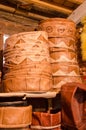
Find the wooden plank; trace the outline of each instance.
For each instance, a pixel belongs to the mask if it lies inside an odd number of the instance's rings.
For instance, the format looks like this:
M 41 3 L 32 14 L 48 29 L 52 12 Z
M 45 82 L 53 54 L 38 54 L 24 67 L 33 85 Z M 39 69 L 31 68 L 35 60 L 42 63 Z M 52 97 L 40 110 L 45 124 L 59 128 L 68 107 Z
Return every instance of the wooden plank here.
M 86 17 L 86 0 L 79 6 L 79 7 L 72 12 L 72 13 L 67 19 L 73 20 L 77 25 L 85 15 Z
M 34 130 L 45 130 L 43 129 L 48 130 L 46 129 L 51 130 L 55 129 L 60 130 L 61 124 L 59 123 L 58 125 L 52 126 L 44 126 L 38 125 L 40 126 L 36 125 L 35 126 L 31 125 L 31 129 Z
M 11 13 L 3 11 L 0 11 L 0 18 L 3 19 L 13 22 L 24 25 L 25 26 L 29 26 L 34 27 L 32 26 L 37 26 L 38 22 L 37 20 L 33 20 L 29 18 L 22 16 L 21 16 Z
M 72 13 L 73 10 L 59 6 L 45 2 L 46 1 L 34 0 L 18 0 L 21 2 L 32 3 L 37 6 L 40 6 L 48 8 L 49 10 L 53 10 L 59 12 L 66 14 L 68 14 Z
M 23 92 L 12 92 L 8 93 L 0 93 L 0 97 L 22 97 L 26 99 L 27 98 L 53 98 L 57 96 L 55 95 L 59 92 L 46 92 L 42 93 L 38 92 L 40 93 L 32 92 L 25 92 L 27 93 Z
M 26 97 L 29 98 L 29 97 L 32 98 L 52 98 L 56 97 L 57 92 L 46 92 L 42 93 L 38 92 L 40 93 L 36 93 L 32 92 L 34 93 L 26 93 Z
M 45 16 L 44 16 L 34 13 L 28 12 L 24 10 L 25 11 L 17 9 L 16 9 L 12 7 L 0 4 L 0 10 L 9 12 L 13 14 L 18 14 L 16 15 L 23 16 L 28 18 L 32 18 L 36 20 L 41 20 L 49 18 Z
M 81 4 L 85 1 L 83 0 L 67 0 L 70 1 L 72 3 Z

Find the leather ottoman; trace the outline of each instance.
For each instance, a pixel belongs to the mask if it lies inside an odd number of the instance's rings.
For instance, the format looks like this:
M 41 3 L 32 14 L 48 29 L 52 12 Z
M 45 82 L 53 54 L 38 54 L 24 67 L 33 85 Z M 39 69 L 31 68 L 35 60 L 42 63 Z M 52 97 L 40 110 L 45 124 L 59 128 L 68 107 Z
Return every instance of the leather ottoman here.
M 35 128 L 39 129 L 43 130 L 41 129 L 46 129 L 51 130 L 49 129 L 56 130 L 61 130 L 60 126 L 61 128 L 61 112 L 53 113 L 53 114 L 46 112 L 33 112 L 32 117 L 32 123 L 31 128 L 33 128 L 37 129 Z
M 67 83 L 62 86 L 61 94 L 62 110 L 62 130 L 86 130 L 86 85 L 79 83 L 73 82 L 71 83 Z
M 7 106 L 1 107 L 0 105 L 0 127 L 1 129 L 6 128 L 23 128 L 28 126 L 31 125 L 32 119 L 32 106 L 30 105 L 28 106 L 16 106 L 18 107 L 12 106 Z

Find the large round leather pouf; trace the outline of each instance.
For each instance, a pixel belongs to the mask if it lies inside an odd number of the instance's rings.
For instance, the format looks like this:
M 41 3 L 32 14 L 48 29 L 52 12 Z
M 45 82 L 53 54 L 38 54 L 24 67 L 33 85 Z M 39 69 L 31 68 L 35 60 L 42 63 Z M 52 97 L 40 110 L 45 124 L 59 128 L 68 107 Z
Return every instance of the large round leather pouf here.
M 4 69 L 3 83 L 4 91 L 7 92 L 23 92 L 32 91 L 41 92 L 45 92 L 51 89 L 52 87 L 52 74 L 50 62 L 49 48 L 48 37 L 47 33 L 44 31 L 33 31 L 31 32 L 25 32 L 17 34 L 15 34 L 9 37 L 6 41 L 4 51 L 4 55 L 5 61 L 4 65 L 5 71 Z

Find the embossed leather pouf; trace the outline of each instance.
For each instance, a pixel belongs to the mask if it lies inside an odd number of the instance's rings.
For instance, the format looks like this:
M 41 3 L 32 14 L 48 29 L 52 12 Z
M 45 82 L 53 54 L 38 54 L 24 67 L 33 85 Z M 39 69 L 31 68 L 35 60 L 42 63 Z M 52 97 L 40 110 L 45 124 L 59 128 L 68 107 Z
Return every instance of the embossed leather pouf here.
M 62 95 L 61 101 L 62 99 L 62 129 L 65 130 L 86 130 L 86 85 L 74 82 L 70 83 L 67 83 L 62 86 L 61 97 Z
M 77 62 L 76 45 L 76 24 L 72 21 L 68 19 L 64 18 L 49 18 L 49 19 L 41 21 L 39 24 L 38 29 L 41 30 L 46 31 L 48 33 L 49 45 L 50 54 L 52 70 L 53 88 L 57 89 L 56 91 L 60 90 L 62 85 L 68 82 L 82 82 L 81 79 L 79 71 L 78 60 Z M 66 74 L 66 70 L 68 71 Z M 71 68 L 70 66 L 71 64 Z
M 9 37 L 6 41 L 4 52 L 4 56 L 5 60 L 4 68 L 6 68 L 4 72 L 3 81 L 3 85 L 5 93 L 6 92 L 16 92 L 20 91 L 24 92 L 29 91 L 34 91 L 41 92 L 39 91 L 45 92 L 51 89 L 52 87 L 52 74 L 51 69 L 49 52 L 48 37 L 46 32 L 44 31 L 34 31 L 30 32 L 25 32 L 17 34 L 15 34 Z

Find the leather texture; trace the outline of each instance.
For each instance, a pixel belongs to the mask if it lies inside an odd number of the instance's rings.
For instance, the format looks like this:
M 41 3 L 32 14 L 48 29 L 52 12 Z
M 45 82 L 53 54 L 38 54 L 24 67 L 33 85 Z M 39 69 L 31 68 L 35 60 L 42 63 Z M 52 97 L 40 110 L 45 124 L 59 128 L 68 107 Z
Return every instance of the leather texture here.
M 71 83 L 67 83 L 62 86 L 61 92 L 61 96 L 62 110 L 62 120 L 61 118 L 62 124 L 62 130 L 86 130 L 86 85 L 79 83 L 73 82 Z
M 32 106 L 30 105 L 31 106 L 19 107 L 10 107 L 12 106 L 8 107 L 0 107 L 0 128 L 20 128 L 25 127 L 30 125 L 32 121 Z
M 56 37 L 49 37 L 48 39 L 49 39 L 50 44 L 50 48 L 51 52 L 53 49 L 52 48 L 56 49 L 55 48 L 57 47 L 60 48 L 69 49 L 73 51 L 75 50 L 76 46 L 75 42 L 76 43 L 75 41 L 76 40 L 70 37 L 64 38 L 66 37 L 61 38 L 63 37 L 60 38 Z
M 69 82 L 78 82 L 82 83 L 81 77 L 80 76 L 78 63 L 77 59 L 76 48 L 76 26 L 74 22 L 70 20 L 63 18 L 50 18 L 48 19 L 43 21 L 39 23 L 39 30 L 42 30 L 47 32 L 48 33 L 49 45 L 50 55 L 50 59 L 52 70 L 52 76 L 53 84 L 53 88 L 58 89 L 55 91 L 61 90 L 61 86 L 66 83 Z M 64 65 L 67 64 L 66 66 Z
M 75 38 L 76 29 L 75 28 L 75 23 L 73 21 L 63 18 L 49 18 L 51 19 L 44 20 L 39 23 L 39 28 L 37 29 L 42 30 L 43 30 L 47 32 L 48 33 L 48 37 L 71 37 Z
M 54 113 L 54 114 L 46 112 L 33 112 L 32 115 L 32 128 L 48 129 L 51 130 L 49 129 L 56 130 L 60 130 L 61 122 L 61 112 Z
M 15 34 L 9 37 L 6 41 L 4 51 L 4 60 L 5 58 L 4 69 L 3 83 L 4 91 L 6 92 L 16 92 L 36 91 L 47 91 L 51 89 L 52 87 L 52 75 L 50 61 L 49 51 L 48 36 L 46 32 L 44 31 L 32 31 L 30 32 L 26 32 Z

